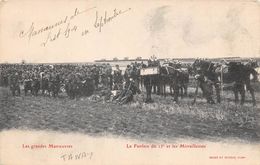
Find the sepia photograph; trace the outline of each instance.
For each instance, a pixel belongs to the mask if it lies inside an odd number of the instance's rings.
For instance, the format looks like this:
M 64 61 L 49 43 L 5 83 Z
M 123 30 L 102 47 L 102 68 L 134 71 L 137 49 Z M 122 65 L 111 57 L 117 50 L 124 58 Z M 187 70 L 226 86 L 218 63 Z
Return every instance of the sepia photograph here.
M 254 0 L 138 0 L 5 0 L 0 0 L 0 165 L 82 165 L 90 164 L 97 165 L 218 165 L 260 165 L 260 1 Z

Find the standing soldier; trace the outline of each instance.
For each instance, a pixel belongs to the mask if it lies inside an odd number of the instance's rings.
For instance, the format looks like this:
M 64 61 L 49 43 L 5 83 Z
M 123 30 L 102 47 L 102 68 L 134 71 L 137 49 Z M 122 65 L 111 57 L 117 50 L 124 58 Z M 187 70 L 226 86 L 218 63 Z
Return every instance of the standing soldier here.
M 28 71 L 26 73 L 25 72 L 23 76 L 24 82 L 24 88 L 25 95 L 26 97 L 28 91 L 29 89 L 31 93 L 32 91 L 32 79 Z
M 108 63 L 107 62 L 106 69 L 106 73 L 108 80 L 108 85 L 110 89 L 111 91 L 112 89 L 113 83 L 112 70 L 112 66 Z
M 96 90 L 98 89 L 99 79 L 99 70 L 96 65 L 93 65 L 93 67 L 91 71 L 93 76 L 95 86 Z
M 100 72 L 101 78 L 101 83 L 103 88 L 106 87 L 107 87 L 108 82 L 107 78 L 108 80 L 106 73 L 106 65 L 104 64 L 102 64 L 101 73 Z
M 124 74 L 124 78 L 126 83 L 128 83 L 130 79 L 131 73 L 131 66 L 129 65 L 128 64 Z
M 123 79 L 122 74 L 122 70 L 120 70 L 119 65 L 116 65 L 116 69 L 114 71 L 114 90 L 117 90 L 121 88 L 123 81 L 122 83 Z
M 10 90 L 12 91 L 12 95 L 15 96 L 15 92 L 17 91 L 18 92 L 18 96 L 20 96 L 20 90 L 19 81 L 19 77 L 18 72 L 13 73 L 15 74 L 11 74 L 11 76 L 9 78 Z

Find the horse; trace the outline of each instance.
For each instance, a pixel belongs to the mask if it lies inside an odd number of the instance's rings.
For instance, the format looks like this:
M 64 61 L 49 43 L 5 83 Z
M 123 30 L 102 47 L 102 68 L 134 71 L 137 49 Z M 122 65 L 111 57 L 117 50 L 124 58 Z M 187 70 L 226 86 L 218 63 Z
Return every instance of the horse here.
M 252 97 L 252 101 L 254 106 L 256 105 L 255 95 L 254 94 L 254 90 L 251 85 L 250 82 L 250 76 L 253 72 L 254 74 L 254 69 L 245 65 L 240 62 L 230 62 L 224 65 L 227 67 L 227 72 L 223 74 L 223 70 L 222 65 L 218 64 L 218 65 L 208 60 L 201 60 L 197 59 L 193 64 L 193 68 L 196 75 L 195 77 L 197 81 L 197 84 L 195 92 L 195 97 L 193 103 L 197 102 L 196 101 L 196 98 L 199 85 L 202 90 L 204 96 L 206 96 L 207 102 L 211 103 L 215 103 L 213 99 L 212 98 L 213 93 L 212 90 L 212 86 L 214 86 L 216 91 L 217 98 L 217 102 L 220 103 L 221 101 L 220 96 L 221 82 L 224 83 L 233 83 L 233 84 L 232 88 L 235 96 L 235 101 L 237 104 L 238 100 L 238 93 L 240 93 L 241 97 L 241 99 L 240 104 L 243 105 L 245 100 L 245 87 L 249 90 Z
M 165 98 L 166 96 L 166 85 L 169 85 L 171 94 L 173 89 L 173 93 L 174 101 L 177 102 L 178 102 L 178 98 L 180 95 L 180 90 L 181 92 L 181 97 L 183 97 L 183 92 L 187 86 L 186 81 L 186 73 L 185 73 L 180 70 L 168 65 L 162 65 L 160 68 L 160 75 L 161 93 Z
M 218 76 L 218 75 L 214 70 L 214 63 L 208 60 L 206 60 L 196 59 L 192 65 L 193 73 L 195 74 L 194 76 L 197 83 L 195 93 L 193 104 L 196 102 L 196 99 L 198 91 L 198 87 L 200 87 L 203 93 L 203 96 L 206 97 L 208 103 L 214 104 L 215 102 L 213 99 L 213 86 L 215 87 L 217 98 L 217 102 L 219 103 L 221 102 L 220 95 L 221 88 L 220 87 L 220 82 Z
M 172 63 L 164 63 L 160 69 L 160 76 L 162 92 L 161 92 L 165 97 L 166 89 L 165 91 L 166 85 L 169 85 L 170 87 L 170 93 L 172 94 L 173 85 L 171 81 L 175 81 L 173 80 L 176 79 L 176 81 L 175 83 L 179 86 L 178 89 L 180 93 L 181 98 L 188 95 L 188 90 L 189 76 L 189 72 L 188 68 L 186 68 L 178 67 Z
M 251 84 L 250 75 L 253 75 L 253 80 L 256 80 L 257 78 L 257 73 L 254 68 L 250 65 L 246 65 L 241 62 L 239 62 L 233 61 L 235 62 L 230 62 L 224 65 L 217 65 L 215 71 L 217 74 L 218 72 L 219 77 L 224 84 L 233 83 L 233 90 L 235 97 L 235 101 L 237 104 L 238 100 L 238 96 L 239 92 L 241 96 L 240 104 L 243 105 L 245 101 L 245 93 L 247 89 L 250 93 L 252 98 L 252 102 L 255 107 L 256 103 L 254 91 L 254 89 Z M 225 72 L 222 71 L 225 70 Z

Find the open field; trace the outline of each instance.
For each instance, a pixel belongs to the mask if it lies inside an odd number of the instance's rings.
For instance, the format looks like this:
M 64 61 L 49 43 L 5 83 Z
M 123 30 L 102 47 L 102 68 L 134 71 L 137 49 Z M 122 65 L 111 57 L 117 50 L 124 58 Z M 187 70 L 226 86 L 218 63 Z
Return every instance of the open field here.
M 70 100 L 64 94 L 58 98 L 25 96 L 17 97 L 12 97 L 7 88 L 0 88 L 0 107 L 1 111 L 0 120 L 0 129 L 4 130 L 13 128 L 25 130 L 51 130 L 63 132 L 78 132 L 93 136 L 102 136 L 111 135 L 146 140 L 159 140 L 181 138 L 187 138 L 202 139 L 216 141 L 230 138 L 240 140 L 252 142 L 260 142 L 260 122 L 259 118 L 260 108 L 260 93 L 256 92 L 257 107 L 252 107 L 251 103 L 247 101 L 244 106 L 235 105 L 233 101 L 233 94 L 230 92 L 224 92 L 224 102 L 220 104 L 210 105 L 206 104 L 205 100 L 199 97 L 196 105 L 191 105 L 192 98 L 185 98 L 181 100 L 179 104 L 175 104 L 170 96 L 164 98 L 153 94 L 154 103 L 150 104 L 143 103 L 144 95 L 137 95 L 133 103 L 125 105 L 119 105 L 111 102 L 107 103 L 102 100 L 94 101 L 90 98 L 82 98 L 78 100 Z M 248 92 L 246 99 L 250 100 Z

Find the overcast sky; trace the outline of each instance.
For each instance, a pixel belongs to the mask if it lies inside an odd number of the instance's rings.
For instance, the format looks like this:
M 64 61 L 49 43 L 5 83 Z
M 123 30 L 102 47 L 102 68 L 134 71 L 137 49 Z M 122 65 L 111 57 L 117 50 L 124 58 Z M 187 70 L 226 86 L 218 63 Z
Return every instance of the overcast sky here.
M 215 57 L 228 57 L 232 56 L 249 57 L 260 57 L 260 5 L 253 1 L 191 1 L 157 1 L 153 0 L 133 1 L 110 1 L 106 0 L 96 1 L 89 1 L 77 0 L 75 1 L 63 0 L 46 1 L 10 0 L 5 2 L 1 2 L 0 11 L 0 62 L 20 62 L 24 60 L 28 62 L 89 62 L 99 59 L 111 59 L 115 57 L 121 59 L 125 57 L 134 58 L 139 57 L 148 58 L 154 54 L 159 58 Z M 107 16 L 107 21 L 101 29 L 98 25 L 100 24 L 100 19 L 105 17 L 105 11 Z M 101 23 L 105 23 L 103 19 Z

